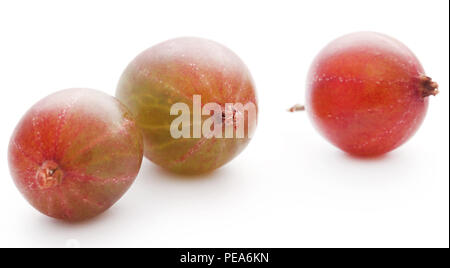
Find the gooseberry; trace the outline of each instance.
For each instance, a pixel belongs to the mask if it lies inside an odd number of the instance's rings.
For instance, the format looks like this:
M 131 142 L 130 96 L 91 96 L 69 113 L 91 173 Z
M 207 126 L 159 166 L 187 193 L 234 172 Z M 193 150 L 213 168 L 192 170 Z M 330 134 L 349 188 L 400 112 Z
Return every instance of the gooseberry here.
M 186 174 L 197 174 L 211 171 L 227 163 L 242 151 L 250 140 L 256 123 L 257 103 L 254 84 L 249 71 L 240 58 L 229 49 L 215 42 L 200 38 L 187 37 L 169 40 L 151 47 L 140 54 L 128 65 L 120 79 L 115 96 L 128 107 L 135 117 L 144 137 L 144 156 L 169 171 Z M 173 108 L 180 104 L 189 111 L 179 116 L 179 110 Z M 205 134 L 210 128 L 210 123 L 214 123 L 214 136 Z M 253 113 L 246 109 L 239 109 L 239 103 L 246 107 L 253 105 Z M 182 117 L 183 123 L 179 126 L 174 124 L 177 116 Z M 214 104 L 214 114 L 210 115 L 208 104 Z M 227 129 L 234 133 L 230 136 L 222 135 Z M 183 128 L 183 134 L 174 134 L 179 128 Z M 244 135 L 238 137 L 239 128 Z
M 417 58 L 405 45 L 394 39 L 382 34 L 371 32 L 360 32 L 347 35 L 337 39 L 326 46 L 315 59 L 310 69 L 307 82 L 306 103 L 306 110 L 319 132 L 332 143 L 344 151 L 354 155 L 365 156 L 374 156 L 386 153 L 398 147 L 407 141 L 418 129 L 424 119 L 428 106 L 429 96 L 437 94 L 438 85 L 426 76 L 423 68 Z
M 68 89 L 51 94 L 38 102 L 28 110 L 16 127 L 10 140 L 8 156 L 11 174 L 19 190 L 33 207 L 48 216 L 69 221 L 79 221 L 98 215 L 110 207 L 124 194 L 133 182 L 139 170 L 143 155 L 143 146 L 142 137 L 131 114 L 126 107 L 113 97 L 99 91 L 88 89 Z

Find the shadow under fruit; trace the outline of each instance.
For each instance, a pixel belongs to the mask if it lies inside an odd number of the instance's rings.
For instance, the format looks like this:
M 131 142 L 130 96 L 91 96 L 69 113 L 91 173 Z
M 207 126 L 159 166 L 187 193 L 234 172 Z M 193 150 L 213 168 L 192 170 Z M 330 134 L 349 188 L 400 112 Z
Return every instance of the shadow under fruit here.
M 172 138 L 170 131 L 171 122 L 177 117 L 170 114 L 172 105 L 178 103 L 185 103 L 193 111 L 193 95 L 200 95 L 202 105 L 209 103 L 217 103 L 223 108 L 226 103 L 239 103 L 243 104 L 252 103 L 257 107 L 255 87 L 249 71 L 237 55 L 227 48 L 215 42 L 206 39 L 185 37 L 170 40 L 151 47 L 140 54 L 128 65 L 119 82 L 116 95 L 133 113 L 144 136 L 144 155 L 150 160 L 164 168 L 173 172 L 185 174 L 197 174 L 211 171 L 227 163 L 242 151 L 250 140 L 249 128 L 245 129 L 245 138 L 224 138 L 209 137 Z M 245 126 L 256 122 L 256 116 L 253 122 L 247 122 Z M 227 123 L 223 120 L 222 127 Z M 250 119 L 246 116 L 246 121 Z
M 391 151 L 405 142 L 417 131 L 425 117 L 428 106 L 428 96 L 438 94 L 437 89 L 438 85 L 425 75 L 424 69 L 413 53 L 404 45 L 398 41 L 385 35 L 371 32 L 360 32 L 347 35 L 337 39 L 325 47 L 315 59 L 309 72 L 306 99 L 306 109 L 316 128 L 332 143 L 341 149 L 351 154 L 361 156 L 375 156 Z
M 80 221 L 97 215 L 109 208 L 124 194 L 133 182 L 140 168 L 143 152 L 142 136 L 136 126 L 135 122 L 127 108 L 116 99 L 96 90 L 84 89 L 67 89 L 55 93 L 46 97 L 34 105 L 23 117 L 17 126 L 10 140 L 8 156 L 11 174 L 18 188 L 32 206 L 48 216 L 69 221 Z

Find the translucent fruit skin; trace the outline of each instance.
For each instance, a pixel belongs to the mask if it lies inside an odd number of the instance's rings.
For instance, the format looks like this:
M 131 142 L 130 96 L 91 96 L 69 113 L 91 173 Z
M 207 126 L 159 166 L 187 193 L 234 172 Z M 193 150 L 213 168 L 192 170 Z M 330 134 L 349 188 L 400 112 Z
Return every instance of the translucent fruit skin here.
M 246 138 L 241 139 L 233 138 L 187 138 L 173 139 L 170 133 L 170 124 L 177 117 L 169 114 L 172 105 L 179 102 L 187 104 L 190 108 L 192 121 L 193 103 L 193 95 L 201 95 L 202 106 L 211 101 L 222 106 L 226 103 L 244 103 L 252 102 L 257 105 L 255 89 L 249 70 L 236 54 L 220 44 L 206 39 L 186 37 L 174 39 L 161 43 L 146 50 L 135 58 L 128 66 L 121 77 L 116 93 L 116 97 L 128 106 L 137 119 L 137 123 L 144 133 L 144 155 L 150 160 L 164 168 L 173 172 L 185 174 L 197 174 L 211 171 L 227 163 L 242 151 L 250 140 L 246 128 Z M 193 132 L 191 127 L 191 136 Z
M 143 155 L 143 146 L 142 137 L 128 109 L 116 99 L 99 91 L 88 89 L 67 89 L 55 93 L 44 98 L 30 108 L 17 125 L 10 140 L 8 157 L 11 174 L 17 187 L 32 206 L 48 216 L 69 221 L 79 221 L 98 215 L 114 204 L 127 190 L 133 182 L 140 168 Z
M 322 135 L 340 149 L 354 155 L 363 156 L 376 156 L 393 150 L 408 140 L 419 128 L 426 114 L 428 103 L 428 97 L 423 96 L 424 89 L 421 80 L 424 76 L 424 70 L 416 57 L 406 46 L 396 40 L 381 34 L 370 32 L 360 32 L 347 35 L 337 39 L 326 46 L 315 59 L 309 71 L 306 98 L 306 109 L 313 123 Z

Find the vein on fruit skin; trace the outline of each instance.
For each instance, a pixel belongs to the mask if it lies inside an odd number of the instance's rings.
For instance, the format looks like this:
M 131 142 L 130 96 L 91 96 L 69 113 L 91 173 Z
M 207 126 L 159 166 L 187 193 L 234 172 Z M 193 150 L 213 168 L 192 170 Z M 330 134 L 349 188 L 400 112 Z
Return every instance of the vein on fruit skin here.
M 161 144 L 157 146 L 149 146 L 149 148 L 153 149 L 160 150 L 166 147 L 183 141 L 183 139 L 181 138 L 177 139 L 172 139 L 171 141 Z
M 75 98 L 72 102 L 65 107 L 63 109 L 58 115 L 57 128 L 54 142 L 53 151 L 53 158 L 56 159 L 56 155 L 59 144 L 59 140 L 62 129 L 65 124 L 67 117 L 66 119 L 67 112 L 78 100 L 80 98 Z
M 163 130 L 170 129 L 171 125 L 170 124 L 160 125 L 152 125 L 140 124 L 140 128 L 148 129 L 153 130 L 161 130 L 161 129 Z M 187 126 L 191 127 L 191 124 L 190 124 Z
M 188 158 L 192 156 L 200 150 L 202 145 L 208 140 L 206 137 L 203 137 L 195 144 L 183 155 L 178 159 L 177 158 L 174 162 L 178 164 L 179 163 L 181 163 L 187 160 L 187 158 Z
M 149 80 L 153 80 L 156 83 L 163 84 L 161 85 L 165 88 L 167 88 L 174 92 L 179 94 L 179 95 L 184 97 L 186 100 L 190 101 L 191 99 L 190 97 L 183 92 L 179 90 L 167 81 L 162 81 L 164 82 L 160 83 L 161 79 L 158 79 L 157 74 L 154 75 L 151 75 L 146 77 L 151 79 Z M 153 97 L 154 96 L 150 94 L 147 96 L 149 96 Z
M 66 218 L 70 219 L 72 216 L 72 211 L 68 206 L 68 204 L 66 198 L 62 192 L 61 188 L 60 188 L 56 191 L 60 200 L 60 204 L 63 210 L 63 212 Z
M 54 215 L 54 210 L 52 204 L 53 206 L 53 200 L 52 195 L 48 194 L 50 195 L 47 195 L 46 204 L 47 202 L 46 206 L 47 214 L 50 215 Z M 42 197 L 45 195 L 40 195 L 40 197 Z
M 69 109 L 73 107 L 80 99 L 80 96 L 76 96 L 72 101 L 72 102 L 65 107 L 62 112 L 62 116 L 61 118 L 59 114 L 58 117 L 58 127 L 57 134 L 55 138 L 54 145 L 54 154 L 53 156 L 56 161 L 57 156 L 58 155 L 56 155 L 58 151 L 60 134 L 61 134 L 63 125 L 65 125 L 66 119 L 67 121 L 67 116 L 66 116 Z M 62 153 L 63 154 L 64 154 L 64 150 L 67 148 L 65 148 Z
M 13 144 L 16 148 L 22 155 L 33 163 L 37 166 L 38 166 L 39 161 L 36 160 L 38 159 L 35 159 L 30 155 L 26 153 L 22 147 L 23 146 L 21 146 L 15 141 L 13 141 Z
M 74 170 L 70 170 L 65 172 L 66 176 L 74 179 L 82 183 L 91 181 L 92 182 L 104 184 L 109 183 L 129 182 L 131 179 L 135 177 L 135 175 L 133 176 L 127 176 L 118 178 L 114 177 L 108 178 L 103 178 L 97 177 L 93 175 L 88 175 L 80 173 Z
M 83 194 L 80 190 L 76 190 L 75 187 L 71 187 L 70 186 L 69 191 L 77 197 L 77 199 L 82 200 L 83 202 L 96 207 L 100 209 L 102 209 L 106 206 L 103 203 L 92 200 L 89 199 L 87 194 Z
M 36 139 L 39 144 L 39 153 L 44 157 L 43 153 L 44 149 L 44 142 L 42 140 L 41 133 L 37 128 L 37 116 L 33 116 L 31 120 L 32 122 L 32 126 L 33 132 L 35 135 Z
M 88 143 L 87 146 L 84 147 L 78 150 L 78 151 L 79 152 L 69 159 L 65 159 L 63 160 L 65 165 L 67 165 L 71 163 L 80 156 L 94 147 L 98 144 L 102 142 L 108 138 L 110 133 L 107 132 L 109 131 L 105 131 L 105 132 L 103 135 L 99 136 L 95 139 Z

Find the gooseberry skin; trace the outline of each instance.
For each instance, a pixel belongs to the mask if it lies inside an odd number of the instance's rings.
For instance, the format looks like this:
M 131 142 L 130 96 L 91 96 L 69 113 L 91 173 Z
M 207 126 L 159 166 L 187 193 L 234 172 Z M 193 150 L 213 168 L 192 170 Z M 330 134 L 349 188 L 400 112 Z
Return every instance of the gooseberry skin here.
M 51 217 L 68 221 L 80 221 L 96 216 L 111 207 L 127 190 L 133 182 L 140 168 L 143 155 L 143 147 L 142 136 L 127 108 L 113 97 L 99 91 L 88 89 L 67 89 L 52 94 L 42 99 L 29 109 L 17 125 L 10 140 L 8 155 L 10 171 L 16 185 L 29 203 L 42 213 Z
M 406 142 L 419 128 L 425 117 L 428 106 L 428 96 L 437 94 L 437 84 L 427 77 L 420 63 L 413 53 L 405 45 L 394 39 L 382 34 L 370 32 L 358 32 L 341 37 L 327 45 L 314 60 L 308 75 L 306 98 L 306 109 L 313 123 L 320 133 L 333 144 L 348 153 L 359 156 L 375 156 L 389 152 Z
M 227 103 L 253 103 L 257 107 L 255 87 L 250 72 L 240 58 L 229 49 L 215 42 L 206 39 L 191 37 L 183 37 L 166 41 L 149 48 L 140 54 L 128 65 L 120 79 L 115 96 L 124 103 L 132 112 L 135 117 L 144 137 L 144 156 L 165 169 L 179 174 L 197 174 L 209 172 L 227 163 L 242 151 L 247 145 L 251 139 L 252 132 L 246 126 L 257 122 L 249 122 L 246 115 L 245 138 L 186 138 L 174 139 L 170 133 L 170 126 L 175 117 L 170 115 L 170 107 L 176 103 L 186 103 L 193 112 L 193 95 L 200 95 L 202 105 L 212 102 L 223 106 Z

